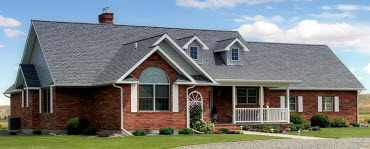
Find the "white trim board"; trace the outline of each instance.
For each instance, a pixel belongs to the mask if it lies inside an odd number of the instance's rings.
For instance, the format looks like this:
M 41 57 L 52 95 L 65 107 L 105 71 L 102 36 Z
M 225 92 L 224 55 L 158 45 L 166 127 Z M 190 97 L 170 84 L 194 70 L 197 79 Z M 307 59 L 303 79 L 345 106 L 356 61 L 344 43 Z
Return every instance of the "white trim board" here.
M 226 47 L 225 48 L 225 49 L 216 50 L 213 52 L 216 52 L 229 51 L 233 45 L 237 42 L 242 48 L 243 51 L 249 51 L 249 50 L 239 38 L 235 38 L 235 40 L 234 40 Z
M 299 88 L 291 87 L 290 90 L 325 90 L 340 91 L 356 91 L 367 90 L 364 88 Z M 269 90 L 286 90 L 283 88 L 272 88 Z
M 184 49 L 188 49 L 189 45 L 195 40 L 197 40 L 197 42 L 201 45 L 203 50 L 209 50 L 208 46 L 205 45 L 204 42 L 203 42 L 196 36 L 195 36 L 185 44 L 182 48 Z

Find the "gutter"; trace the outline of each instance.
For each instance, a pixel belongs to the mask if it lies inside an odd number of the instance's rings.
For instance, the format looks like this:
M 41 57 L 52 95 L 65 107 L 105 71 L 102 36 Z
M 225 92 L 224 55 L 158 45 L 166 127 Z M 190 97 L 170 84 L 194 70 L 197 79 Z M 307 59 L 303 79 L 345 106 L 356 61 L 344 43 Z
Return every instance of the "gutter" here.
M 120 89 L 121 91 L 121 130 L 123 131 L 130 136 L 134 136 L 132 134 L 123 128 L 123 88 L 120 86 L 118 86 L 113 83 L 113 86 Z
M 231 82 L 248 83 L 284 83 L 295 84 L 299 84 L 303 82 L 300 80 L 253 80 L 237 79 L 216 79 L 217 82 Z
M 9 96 L 8 96 L 4 93 L 3 95 L 8 98 L 12 98 Z
M 356 98 L 357 102 L 357 113 L 356 111 L 357 115 L 357 123 L 359 123 L 359 102 L 358 98 L 359 100 L 358 96 L 359 98 L 359 93 L 361 93 L 361 90 L 357 91 L 357 100 Z
M 188 96 L 189 92 L 188 94 L 189 90 L 190 89 L 191 89 L 195 87 L 195 83 L 193 86 L 187 88 L 186 91 L 186 98 L 187 112 L 187 116 L 186 114 L 187 118 L 187 128 L 190 128 L 190 118 L 189 103 L 189 96 L 188 98 L 189 94 Z

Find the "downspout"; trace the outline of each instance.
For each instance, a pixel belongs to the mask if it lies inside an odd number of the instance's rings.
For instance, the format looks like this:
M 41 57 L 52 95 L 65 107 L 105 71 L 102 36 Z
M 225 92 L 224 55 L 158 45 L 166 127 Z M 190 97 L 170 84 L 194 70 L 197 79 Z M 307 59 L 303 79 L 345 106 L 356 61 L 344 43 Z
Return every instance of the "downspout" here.
M 357 92 L 357 123 L 359 123 L 359 100 L 358 102 L 359 93 L 361 93 L 361 90 L 360 90 L 358 91 Z
M 123 128 L 123 88 L 120 86 L 115 85 L 115 83 L 113 83 L 113 86 L 120 89 L 121 91 L 121 130 L 123 131 L 130 136 L 134 136 L 132 134 Z
M 190 128 L 190 116 L 189 105 L 190 107 L 189 102 L 189 96 L 188 98 L 189 94 L 188 96 L 189 92 L 188 94 L 189 90 L 190 89 L 191 89 L 195 87 L 195 83 L 193 86 L 187 88 L 186 91 L 186 97 L 187 111 L 187 128 Z

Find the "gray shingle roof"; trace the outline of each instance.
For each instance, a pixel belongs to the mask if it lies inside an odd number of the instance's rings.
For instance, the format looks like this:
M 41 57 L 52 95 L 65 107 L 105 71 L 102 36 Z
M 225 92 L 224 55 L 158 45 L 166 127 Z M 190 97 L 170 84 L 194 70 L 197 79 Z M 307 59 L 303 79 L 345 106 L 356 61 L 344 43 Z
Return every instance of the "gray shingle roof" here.
M 231 42 L 235 40 L 236 37 L 232 38 L 230 38 L 217 41 L 216 45 L 214 49 L 215 50 L 224 50 L 227 46 L 231 44 Z
M 33 64 L 20 64 L 20 68 L 22 69 L 23 75 L 27 85 L 27 87 L 39 87 L 41 86 L 40 83 L 36 70 Z
M 293 85 L 297 87 L 334 88 L 364 88 L 361 84 L 327 46 L 319 45 L 287 44 L 277 43 L 245 42 L 237 31 L 224 31 L 174 28 L 123 25 L 103 24 L 79 23 L 44 21 L 32 21 L 33 26 L 40 42 L 51 71 L 55 84 L 91 84 L 111 81 L 115 81 L 120 77 L 152 49 L 152 44 L 161 37 L 159 35 L 167 34 L 181 45 L 186 43 L 188 38 L 197 35 L 211 50 L 204 50 L 204 58 L 202 66 L 210 75 L 216 79 L 236 79 L 259 80 L 302 80 L 303 84 Z M 241 66 L 226 66 L 218 52 L 214 54 L 213 50 L 226 47 L 234 38 L 239 38 L 247 46 L 250 51 L 244 53 L 244 64 Z M 135 40 L 138 44 L 138 48 L 135 49 Z

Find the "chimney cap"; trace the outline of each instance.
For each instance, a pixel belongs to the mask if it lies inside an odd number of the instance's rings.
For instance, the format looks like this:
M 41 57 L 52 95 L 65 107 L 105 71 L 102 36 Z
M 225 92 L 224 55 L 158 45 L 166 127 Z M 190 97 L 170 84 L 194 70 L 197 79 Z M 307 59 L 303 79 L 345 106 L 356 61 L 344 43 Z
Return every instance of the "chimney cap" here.
M 109 7 L 105 7 L 104 9 L 103 7 L 103 13 L 109 13 Z

